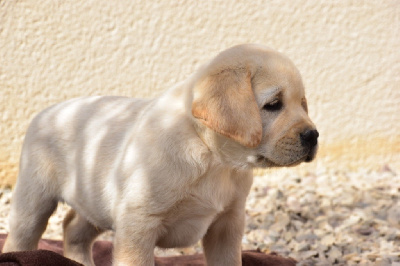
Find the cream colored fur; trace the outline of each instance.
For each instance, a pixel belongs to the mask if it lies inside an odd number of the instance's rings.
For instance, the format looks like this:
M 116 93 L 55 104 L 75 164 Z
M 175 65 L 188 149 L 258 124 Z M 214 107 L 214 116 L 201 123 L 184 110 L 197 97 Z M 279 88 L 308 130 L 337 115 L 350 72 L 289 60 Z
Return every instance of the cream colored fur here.
M 46 109 L 33 120 L 27 132 L 22 151 L 19 176 L 14 191 L 10 216 L 10 231 L 3 252 L 35 249 L 50 217 L 60 200 L 68 203 L 73 209 L 64 221 L 64 240 L 65 255 L 86 265 L 93 265 L 91 246 L 96 236 L 105 230 L 115 230 L 114 265 L 154 265 L 153 251 L 155 246 L 166 248 L 189 246 L 202 239 L 208 265 L 241 265 L 241 241 L 244 229 L 245 201 L 252 185 L 252 168 L 294 165 L 314 157 L 316 149 L 302 146 L 299 134 L 315 127 L 308 117 L 303 86 L 300 75 L 294 65 L 283 55 L 259 45 L 240 45 L 224 51 L 185 81 L 168 90 L 159 97 L 148 100 L 119 97 L 91 97 L 69 100 Z M 283 103 L 282 110 L 266 111 L 263 106 L 278 100 Z

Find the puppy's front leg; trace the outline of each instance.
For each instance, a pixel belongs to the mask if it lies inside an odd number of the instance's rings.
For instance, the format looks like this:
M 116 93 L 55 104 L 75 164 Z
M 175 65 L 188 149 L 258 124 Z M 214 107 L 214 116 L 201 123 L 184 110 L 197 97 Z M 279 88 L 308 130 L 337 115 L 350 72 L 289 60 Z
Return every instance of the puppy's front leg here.
M 221 215 L 209 228 L 203 239 L 203 243 L 204 251 L 207 263 L 208 266 L 238 266 L 242 265 L 241 254 L 241 242 L 244 230 L 244 207 L 235 207 L 234 208 Z
M 114 249 L 113 254 L 114 260 L 113 265 L 124 266 L 130 265 L 145 266 L 154 266 L 154 250 L 157 237 L 157 224 L 154 220 L 149 220 L 145 223 L 145 219 L 141 219 L 136 216 L 131 219 L 140 219 L 142 222 L 120 222 L 116 229 L 116 232 L 114 240 Z M 130 219 L 123 219 L 126 221 Z

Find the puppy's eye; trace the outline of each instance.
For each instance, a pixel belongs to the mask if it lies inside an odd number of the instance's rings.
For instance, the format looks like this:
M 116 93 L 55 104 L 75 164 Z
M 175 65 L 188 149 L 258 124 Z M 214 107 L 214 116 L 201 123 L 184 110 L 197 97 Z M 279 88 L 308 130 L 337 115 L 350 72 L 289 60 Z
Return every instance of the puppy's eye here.
M 278 111 L 282 109 L 283 105 L 282 101 L 278 99 L 273 100 L 272 102 L 268 103 L 263 106 L 263 109 L 269 111 Z

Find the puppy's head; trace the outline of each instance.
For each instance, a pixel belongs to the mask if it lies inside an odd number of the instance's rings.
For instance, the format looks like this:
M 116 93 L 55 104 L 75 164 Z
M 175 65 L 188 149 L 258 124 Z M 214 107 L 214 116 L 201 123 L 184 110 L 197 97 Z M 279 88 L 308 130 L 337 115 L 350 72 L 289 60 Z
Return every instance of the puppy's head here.
M 262 46 L 254 45 L 240 45 L 224 51 L 203 68 L 197 76 L 193 91 L 192 113 L 198 124 L 200 136 L 213 152 L 219 155 L 225 162 L 242 167 L 257 167 L 292 166 L 304 161 L 309 162 L 316 156 L 318 132 L 308 116 L 307 103 L 301 77 L 297 69 L 289 59 L 278 53 Z

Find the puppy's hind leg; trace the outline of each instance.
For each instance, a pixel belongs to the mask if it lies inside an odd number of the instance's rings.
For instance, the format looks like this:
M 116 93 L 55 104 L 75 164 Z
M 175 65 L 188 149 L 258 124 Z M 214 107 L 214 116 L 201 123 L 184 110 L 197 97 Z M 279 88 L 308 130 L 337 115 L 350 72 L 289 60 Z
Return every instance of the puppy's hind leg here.
M 93 225 L 83 217 L 71 209 L 65 218 L 63 223 L 64 235 L 64 256 L 79 262 L 87 266 L 91 265 L 95 265 L 92 256 L 92 245 L 96 237 L 105 230 L 98 228 Z
M 44 192 L 43 188 L 40 184 L 35 184 L 30 179 L 30 182 L 18 182 L 13 192 L 9 221 L 9 233 L 2 251 L 5 252 L 31 250 L 37 249 L 39 240 L 46 228 L 47 224 L 49 218 L 56 208 L 58 202 L 56 198 Z

